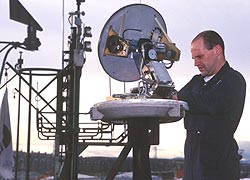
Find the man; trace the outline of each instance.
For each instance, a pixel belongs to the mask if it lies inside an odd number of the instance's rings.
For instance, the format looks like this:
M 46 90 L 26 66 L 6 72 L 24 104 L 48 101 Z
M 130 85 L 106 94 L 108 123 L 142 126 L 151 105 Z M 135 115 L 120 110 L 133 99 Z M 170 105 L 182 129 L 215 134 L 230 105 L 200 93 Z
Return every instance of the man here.
M 187 131 L 187 135 L 184 150 L 185 157 L 184 164 L 184 180 L 239 180 L 240 170 L 240 161 L 241 157 L 238 153 L 238 145 L 234 138 L 234 134 L 240 121 L 244 105 L 246 88 L 246 84 L 242 75 L 238 72 L 231 68 L 225 58 L 224 42 L 218 33 L 209 30 L 202 32 L 195 37 L 191 43 L 191 53 L 194 60 L 194 65 L 198 67 L 200 74 L 193 77 L 177 94 L 173 95 L 173 99 L 179 99 L 187 102 L 190 110 L 186 114 L 184 121 L 184 125 Z

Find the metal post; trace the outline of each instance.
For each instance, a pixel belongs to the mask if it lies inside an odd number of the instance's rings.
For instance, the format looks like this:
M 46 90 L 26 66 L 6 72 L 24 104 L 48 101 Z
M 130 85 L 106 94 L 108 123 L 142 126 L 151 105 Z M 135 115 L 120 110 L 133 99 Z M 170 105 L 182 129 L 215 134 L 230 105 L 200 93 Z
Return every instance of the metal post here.
M 74 74 L 74 81 L 73 85 L 74 87 L 72 90 L 74 91 L 73 104 L 73 113 L 72 134 L 72 152 L 71 171 L 71 179 L 73 180 L 77 180 L 78 172 L 78 150 L 77 152 L 78 142 L 79 124 L 79 108 L 80 90 L 80 83 L 81 71 L 81 67 L 75 67 L 73 68 Z
M 31 128 L 31 114 L 32 102 L 31 104 L 32 96 L 32 74 L 30 69 L 29 74 L 29 104 L 28 121 L 28 127 L 27 144 L 27 150 L 26 165 L 26 169 L 25 180 L 29 180 L 29 176 L 30 164 L 30 144 Z
M 17 180 L 18 174 L 18 169 L 19 165 L 18 167 L 19 163 L 18 161 L 19 159 L 19 137 L 20 121 L 20 115 L 21 99 L 21 95 L 22 94 L 18 93 L 19 94 L 18 97 L 18 110 L 17 125 L 17 135 L 16 139 L 17 137 L 16 146 L 16 152 L 15 167 L 15 180 Z M 21 91 L 21 77 L 19 77 L 19 92 Z
M 62 134 L 61 132 L 63 115 L 62 105 L 63 101 L 62 103 L 63 79 L 63 73 L 61 72 L 59 72 L 57 78 L 57 103 L 56 120 L 56 130 L 54 146 L 54 180 L 59 180 L 60 169 L 61 165 L 60 158 L 60 153 L 59 151 L 61 138 Z
M 146 119 L 134 119 L 130 121 L 129 122 L 129 140 L 132 144 L 133 146 L 133 180 L 143 179 L 147 180 L 151 180 L 151 172 L 149 156 L 150 146 L 150 140 L 149 127 L 147 121 L 144 120 Z
M 104 179 L 107 180 L 113 180 L 115 177 L 117 173 L 120 169 L 122 166 L 122 165 L 126 159 L 132 147 L 132 145 L 129 141 L 124 147 L 119 156 L 113 165 L 106 178 Z

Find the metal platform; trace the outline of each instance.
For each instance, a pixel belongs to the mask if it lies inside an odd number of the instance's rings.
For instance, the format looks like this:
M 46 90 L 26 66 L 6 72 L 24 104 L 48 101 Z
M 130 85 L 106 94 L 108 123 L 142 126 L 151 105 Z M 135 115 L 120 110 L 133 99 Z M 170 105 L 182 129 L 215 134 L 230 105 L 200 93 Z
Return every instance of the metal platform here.
M 160 121 L 160 123 L 168 123 L 175 122 L 179 120 L 185 116 L 185 110 L 188 110 L 188 106 L 186 102 L 174 100 L 166 99 L 124 99 L 120 100 L 117 100 L 102 102 L 95 104 L 91 109 L 91 120 L 101 120 L 105 122 L 110 122 L 117 123 L 131 120 L 140 119 L 145 119 L 143 120 L 151 119 L 149 120 L 155 119 Z

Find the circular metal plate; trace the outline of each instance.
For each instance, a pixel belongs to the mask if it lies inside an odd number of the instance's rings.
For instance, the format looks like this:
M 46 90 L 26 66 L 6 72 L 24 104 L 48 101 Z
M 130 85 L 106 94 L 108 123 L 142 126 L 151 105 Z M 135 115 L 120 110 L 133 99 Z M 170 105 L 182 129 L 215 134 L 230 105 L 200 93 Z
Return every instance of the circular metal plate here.
M 102 121 L 111 122 L 117 122 L 127 120 L 125 121 L 140 119 L 153 119 L 158 120 L 162 123 L 168 123 L 177 121 L 184 117 L 185 113 L 185 110 L 188 110 L 188 106 L 186 102 L 174 100 L 166 99 L 123 99 L 125 100 L 120 100 L 108 101 L 95 104 L 92 110 L 92 117 L 96 117 L 101 119 Z M 98 116 L 95 115 L 97 112 Z
M 140 79 L 139 65 L 140 57 L 130 54 L 128 56 L 124 57 L 107 54 L 105 52 L 108 37 L 110 37 L 111 28 L 113 33 L 115 32 L 120 37 L 126 40 L 137 41 L 144 38 L 147 39 L 151 39 L 152 33 L 155 29 L 159 28 L 159 22 L 163 29 L 167 32 L 166 25 L 161 15 L 153 8 L 147 5 L 141 4 L 133 4 L 124 7 L 114 13 L 106 23 L 101 33 L 98 46 L 98 53 L 99 59 L 103 68 L 108 75 L 113 78 L 119 81 L 126 82 L 130 82 L 135 81 Z

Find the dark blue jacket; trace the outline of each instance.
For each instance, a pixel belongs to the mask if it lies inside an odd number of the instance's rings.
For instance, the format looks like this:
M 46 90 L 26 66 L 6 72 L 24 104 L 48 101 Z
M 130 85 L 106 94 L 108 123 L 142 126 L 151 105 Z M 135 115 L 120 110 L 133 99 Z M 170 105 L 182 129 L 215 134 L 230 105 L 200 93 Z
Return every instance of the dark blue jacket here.
M 201 75 L 197 75 L 178 92 L 178 97 L 179 99 L 187 102 L 190 110 L 186 113 L 186 117 L 184 119 L 184 124 L 187 131 L 187 136 L 185 144 L 185 155 L 184 180 L 233 180 L 238 177 L 233 178 L 232 176 L 239 176 L 239 163 L 238 146 L 234 138 L 234 134 L 240 121 L 244 105 L 246 89 L 246 84 L 242 75 L 238 72 L 232 69 L 227 62 L 213 78 L 206 83 Z

